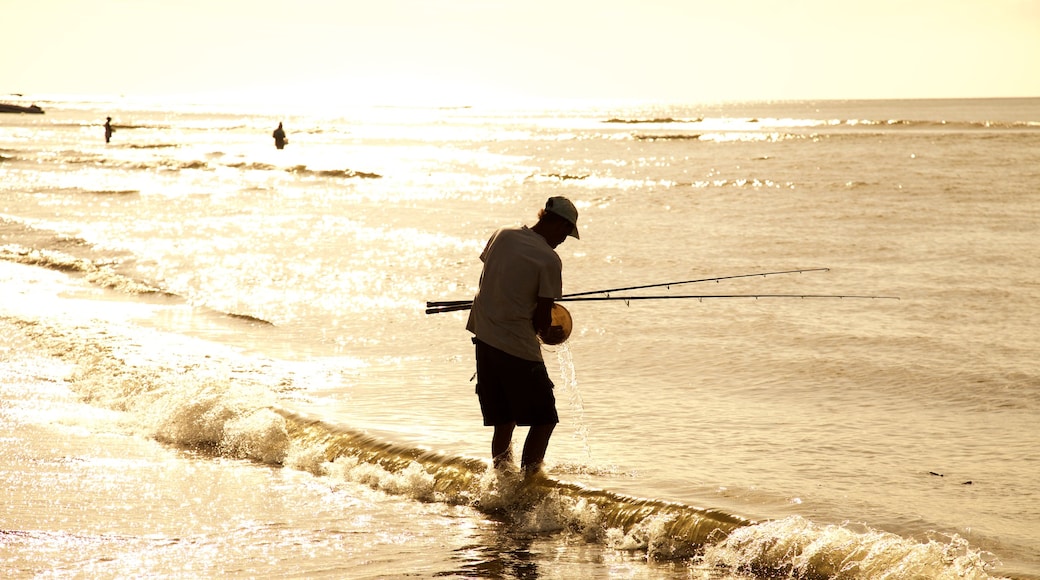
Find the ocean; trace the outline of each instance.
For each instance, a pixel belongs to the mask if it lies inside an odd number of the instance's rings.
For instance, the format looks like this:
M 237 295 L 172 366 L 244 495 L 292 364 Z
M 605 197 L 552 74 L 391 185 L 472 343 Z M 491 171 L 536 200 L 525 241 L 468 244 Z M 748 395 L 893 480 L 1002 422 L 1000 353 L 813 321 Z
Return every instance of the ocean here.
M 4 500 L 0 509 L 0 573 L 10 578 L 705 578 L 1040 578 L 1040 279 L 1036 263 L 1040 202 L 1040 99 L 907 100 L 687 104 L 566 102 L 526 106 L 394 106 L 220 105 L 122 98 L 40 97 L 44 115 L 0 114 L 0 439 Z M 495 228 L 532 223 L 548 196 L 567 195 L 580 210 L 581 239 L 561 244 L 565 291 L 603 299 L 565 302 L 575 325 L 567 343 L 543 348 L 561 415 L 540 477 L 528 480 L 489 468 L 491 430 L 483 427 L 474 390 L 473 350 L 464 311 L 426 314 L 426 302 L 472 299 L 480 273 L 479 253 Z M 270 134 L 283 121 L 290 144 L 276 151 Z M 102 125 L 108 115 L 117 131 L 106 145 Z

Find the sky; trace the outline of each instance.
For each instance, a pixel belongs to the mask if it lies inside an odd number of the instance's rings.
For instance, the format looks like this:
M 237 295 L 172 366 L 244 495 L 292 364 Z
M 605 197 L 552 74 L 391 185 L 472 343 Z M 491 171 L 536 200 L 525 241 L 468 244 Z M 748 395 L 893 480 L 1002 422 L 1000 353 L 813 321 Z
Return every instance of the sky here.
M 0 98 L 9 93 L 145 96 L 193 95 L 232 99 L 383 102 L 437 101 L 464 104 L 504 100 L 647 100 L 676 103 L 745 100 L 1003 97 L 1040 96 L 1040 0 L 202 0 L 0 0 L 4 24 L 0 40 Z

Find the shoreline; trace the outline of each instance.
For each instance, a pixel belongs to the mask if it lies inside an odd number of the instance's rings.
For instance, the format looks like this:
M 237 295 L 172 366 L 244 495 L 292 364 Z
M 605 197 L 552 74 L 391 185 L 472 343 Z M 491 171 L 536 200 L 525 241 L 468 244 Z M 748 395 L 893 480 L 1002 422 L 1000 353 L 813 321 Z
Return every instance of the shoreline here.
M 459 565 L 436 532 L 458 518 L 453 506 L 416 507 L 410 498 L 391 498 L 360 483 L 322 478 L 303 470 L 207 453 L 175 443 L 164 443 L 142 432 L 130 414 L 89 404 L 72 390 L 70 381 L 80 361 L 46 352 L 47 347 L 26 332 L 31 317 L 13 316 L 0 306 L 0 475 L 6 495 L 0 517 L 0 575 L 6 578 L 63 577 L 120 578 L 132 577 L 245 578 L 281 576 L 386 578 L 402 573 L 400 557 L 411 554 L 410 576 L 432 577 Z M 11 297 L 31 295 L 43 326 L 61 301 L 61 273 L 0 261 L 0 300 L 9 305 Z M 395 538 L 402 533 L 413 538 L 407 547 L 397 544 Z M 464 534 L 453 541 L 470 541 Z M 402 505 L 388 511 L 387 503 Z

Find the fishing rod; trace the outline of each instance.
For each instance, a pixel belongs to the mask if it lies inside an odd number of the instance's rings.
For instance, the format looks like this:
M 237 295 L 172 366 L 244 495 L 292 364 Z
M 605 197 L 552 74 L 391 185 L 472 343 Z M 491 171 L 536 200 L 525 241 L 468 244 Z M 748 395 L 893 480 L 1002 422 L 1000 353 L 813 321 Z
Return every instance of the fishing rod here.
M 728 294 L 724 295 L 651 295 L 629 296 L 583 297 L 563 298 L 558 301 L 606 301 L 617 300 L 621 301 L 640 300 L 683 299 L 708 299 L 731 298 L 803 298 L 856 299 L 892 299 L 897 300 L 901 298 L 894 296 L 866 295 L 835 295 L 813 294 Z
M 726 276 L 673 282 L 633 286 L 603 290 L 581 292 L 564 295 L 565 298 L 570 298 L 594 294 L 618 292 L 654 288 L 676 286 L 680 285 L 714 281 L 718 282 L 724 280 L 753 277 L 812 272 L 822 272 L 829 271 L 829 268 L 813 268 L 811 269 L 802 269 Z
M 700 294 L 696 295 L 648 295 L 626 296 L 576 296 L 559 298 L 556 302 L 571 301 L 622 301 L 626 302 L 638 300 L 694 299 L 702 300 L 707 299 L 721 299 L 744 298 L 763 299 L 782 298 L 819 299 L 884 299 L 899 300 L 900 298 L 896 296 L 864 295 L 784 294 L 729 294 L 719 295 Z M 440 307 L 431 307 L 426 309 L 426 314 L 433 314 L 472 309 L 472 301 Z
M 651 284 L 581 292 L 564 295 L 563 299 L 568 299 L 595 294 L 607 294 L 611 293 L 652 288 L 667 287 L 713 281 L 718 282 L 724 280 L 742 278 L 812 272 L 822 272 L 829 271 L 829 268 L 811 268 L 809 269 L 802 269 L 735 275 Z M 453 301 L 427 301 L 427 308 L 446 308 L 471 304 L 473 300 L 457 300 Z M 467 309 L 467 308 L 456 308 L 453 310 Z

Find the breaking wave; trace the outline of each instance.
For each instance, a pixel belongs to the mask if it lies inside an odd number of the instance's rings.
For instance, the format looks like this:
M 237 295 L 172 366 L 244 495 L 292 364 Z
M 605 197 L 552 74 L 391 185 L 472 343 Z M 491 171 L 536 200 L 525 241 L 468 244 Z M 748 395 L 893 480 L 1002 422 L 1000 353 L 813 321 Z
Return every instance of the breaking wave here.
M 284 406 L 272 378 L 228 378 L 185 357 L 183 364 L 155 364 L 126 348 L 112 332 L 75 336 L 70 331 L 37 321 L 9 320 L 44 350 L 76 364 L 68 386 L 84 400 L 93 405 L 126 413 L 128 424 L 141 435 L 169 444 L 194 449 L 214 456 L 241 459 L 303 471 L 331 481 L 349 481 L 418 501 L 468 506 L 525 532 L 570 534 L 614 549 L 646 553 L 648 559 L 678 561 L 756 576 L 799 578 L 988 578 L 986 554 L 971 548 L 965 539 L 952 535 L 917 541 L 864 526 L 819 524 L 798 515 L 759 523 L 725 511 L 657 499 L 629 496 L 541 474 L 530 477 L 492 469 L 487 461 L 384 440 L 351 427 L 309 417 Z

